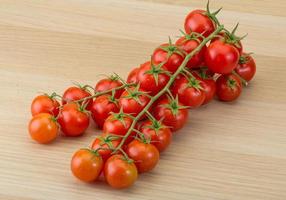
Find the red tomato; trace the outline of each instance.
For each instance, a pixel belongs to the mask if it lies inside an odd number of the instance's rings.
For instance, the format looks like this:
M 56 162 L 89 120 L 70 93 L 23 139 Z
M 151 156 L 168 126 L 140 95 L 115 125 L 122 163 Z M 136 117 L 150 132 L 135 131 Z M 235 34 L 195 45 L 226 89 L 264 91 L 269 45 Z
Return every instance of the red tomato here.
M 121 140 L 120 138 L 116 138 L 107 133 L 103 133 L 94 140 L 91 146 L 92 149 L 95 150 L 99 149 L 100 148 L 104 148 L 97 151 L 104 161 L 105 161 L 111 156 L 112 150 L 108 149 L 111 147 L 111 148 L 115 148 L 120 144 Z
M 75 177 L 76 177 L 82 181 L 87 182 L 92 182 L 96 180 L 99 176 L 103 168 L 103 163 L 104 165 L 102 158 L 95 153 L 90 150 L 86 149 L 79 149 L 73 156 L 71 162 L 71 170 Z
M 138 88 L 136 88 L 132 87 L 127 90 L 124 91 L 119 99 L 119 106 L 123 111 L 125 113 L 130 114 L 134 116 L 136 116 L 143 110 L 145 106 L 149 103 L 150 99 L 142 90 L 138 90 Z
M 153 145 L 159 150 L 157 151 L 163 152 L 170 144 L 172 140 L 172 134 L 171 129 L 161 124 L 160 122 L 156 121 L 153 122 L 149 120 L 147 120 L 143 122 L 140 127 L 140 132 L 143 133 L 146 140 L 150 140 Z
M 84 88 L 86 87 L 78 87 L 72 86 L 74 87 L 69 87 L 64 93 L 62 99 L 62 103 L 63 105 L 69 102 L 75 101 L 91 96 L 91 94 Z M 89 110 L 92 104 L 92 99 L 90 99 L 84 102 L 84 101 L 81 103 L 87 104 L 86 109 Z
M 187 55 L 188 54 L 192 52 L 192 51 L 200 45 L 201 41 L 197 38 L 193 38 L 189 35 L 181 37 L 177 40 L 176 45 L 185 51 Z M 190 69 L 199 67 L 202 63 L 204 59 L 204 55 L 206 50 L 206 46 L 205 46 L 187 62 L 187 67 L 190 68 Z
M 59 112 L 59 106 L 60 106 L 59 102 L 55 99 L 53 95 L 49 96 L 50 95 L 38 95 L 33 101 L 31 105 L 31 110 L 32 116 L 34 116 L 40 113 L 48 113 L 54 115 L 52 116 L 57 116 Z
M 152 57 L 152 62 L 156 65 L 163 64 L 162 68 L 171 72 L 175 72 L 182 63 L 184 59 L 185 56 L 183 51 L 179 49 L 176 45 L 170 44 L 163 44 L 154 50 Z
M 190 34 L 191 32 L 195 32 L 203 34 L 203 36 L 207 37 L 208 36 L 215 30 L 216 26 L 215 24 L 210 17 L 207 16 L 206 11 L 202 10 L 195 10 L 193 11 L 187 15 L 184 26 L 186 33 Z
M 55 119 L 51 114 L 45 113 L 41 113 L 34 116 L 29 123 L 29 132 L 31 137 L 36 141 L 43 144 L 49 143 L 51 142 L 57 137 L 59 129 Z
M 160 100 L 154 109 L 153 113 L 155 118 L 160 121 L 161 119 L 164 125 L 171 127 L 171 130 L 176 131 L 183 127 L 186 122 L 187 122 L 188 114 L 188 110 L 181 105 L 177 100 L 171 100 L 167 98 L 163 98 L 165 99 Z
M 123 85 L 118 79 L 119 78 L 115 77 L 111 76 L 110 78 L 106 78 L 101 80 L 96 84 L 95 89 L 96 92 L 102 92 L 114 89 L 115 88 L 119 87 Z M 115 98 L 119 98 L 124 90 L 122 89 L 118 89 L 120 90 L 116 90 L 115 94 Z M 111 92 L 110 93 L 111 95 Z
M 112 96 L 107 94 L 98 97 L 94 100 L 90 110 L 92 115 L 92 118 L 101 130 L 106 119 L 110 114 L 112 112 L 116 113 L 120 111 L 116 102 L 112 97 Z
M 241 93 L 242 89 L 242 85 L 240 79 L 236 76 L 232 74 L 227 74 L 229 75 L 223 75 L 218 78 L 216 82 L 217 91 L 217 95 L 220 101 L 232 101 L 238 98 Z
M 120 135 L 124 136 L 127 132 L 131 125 L 133 121 L 131 118 L 126 115 L 125 115 L 122 113 L 117 113 L 115 114 L 111 114 L 105 121 L 103 127 L 103 131 L 106 133 L 114 134 L 116 135 Z
M 208 47 L 205 54 L 205 62 L 207 66 L 208 66 L 210 70 L 216 73 L 223 74 L 228 74 L 232 72 L 236 67 L 238 63 L 239 59 L 239 53 L 237 49 L 232 45 L 226 43 L 219 40 L 216 40 L 208 46 Z
M 240 58 L 239 64 L 238 65 L 235 70 L 238 75 L 245 80 L 248 81 L 252 80 L 256 72 L 256 65 L 254 59 L 249 55 L 244 53 Z
M 150 171 L 156 166 L 159 160 L 159 152 L 155 146 L 151 144 L 144 143 L 138 140 L 133 140 L 132 142 L 128 144 L 126 151 L 126 152 L 131 159 L 135 161 L 134 162 L 136 166 L 139 173 L 142 173 Z
M 243 47 L 240 39 L 234 35 L 230 35 L 225 32 L 221 32 L 218 34 L 219 35 L 210 41 L 213 42 L 217 40 L 221 40 L 220 41 L 229 43 L 233 45 L 238 51 L 240 55 L 241 55 L 243 51 Z
M 137 73 L 137 79 L 140 84 L 140 89 L 141 89 L 147 92 L 151 95 L 156 95 L 160 90 L 164 88 L 164 86 L 168 83 L 169 79 L 169 75 L 167 75 L 165 70 L 162 69 L 158 66 L 153 65 L 150 61 L 147 62 L 141 65 Z
M 197 73 L 193 73 L 194 75 L 200 82 L 201 87 L 202 87 L 205 94 L 205 99 L 203 103 L 203 105 L 208 103 L 209 102 L 215 97 L 216 91 L 216 84 L 215 80 L 213 80 L 212 76 L 209 76 L 206 74 L 202 76 L 203 75 L 198 75 Z M 204 71 L 203 73 L 205 73 Z
M 139 69 L 139 67 L 135 68 L 131 71 L 130 72 L 127 78 L 127 83 L 138 83 L 137 76 Z
M 173 84 L 172 90 L 172 94 L 173 92 L 174 96 L 178 96 L 179 100 L 182 104 L 186 106 L 191 106 L 189 107 L 194 108 L 198 107 L 203 104 L 203 103 L 205 99 L 205 94 L 203 90 L 202 91 L 201 81 L 198 80 L 194 78 L 190 78 L 189 81 L 185 76 L 181 76 L 178 80 L 177 78 Z
M 61 127 L 62 132 L 67 136 L 78 136 L 82 135 L 89 125 L 89 117 L 88 113 L 77 104 L 75 103 L 69 103 L 64 105 L 59 115 L 58 121 Z
M 137 169 L 134 163 L 125 159 L 123 155 L 114 155 L 109 158 L 106 162 L 104 168 L 104 175 L 107 182 L 110 185 L 114 188 L 120 189 L 122 188 L 126 188 L 134 184 L 134 183 L 137 179 L 138 175 Z

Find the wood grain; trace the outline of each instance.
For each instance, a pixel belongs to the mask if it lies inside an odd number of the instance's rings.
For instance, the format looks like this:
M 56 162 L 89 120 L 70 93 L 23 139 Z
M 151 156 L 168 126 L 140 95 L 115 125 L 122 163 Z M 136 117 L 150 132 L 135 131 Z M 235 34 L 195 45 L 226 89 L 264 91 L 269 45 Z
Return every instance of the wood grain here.
M 182 28 L 185 15 L 196 7 L 203 8 L 206 2 L 199 1 L 143 0 L 139 1 L 125 0 L 118 1 L 112 0 L 105 1 L 93 0 L 0 0 L 0 89 L 1 93 L 0 104 L 0 157 L 0 199 L 7 200 L 82 199 L 146 199 L 246 200 L 286 200 L 286 85 L 285 72 L 286 54 L 285 48 L 286 40 L 285 34 L 286 28 L 285 2 L 281 0 L 269 1 L 237 1 L 220 0 L 212 2 L 214 8 L 225 7 L 219 18 L 230 28 L 240 20 L 240 34 L 248 32 L 249 36 L 244 42 L 245 49 L 249 52 L 255 52 L 258 69 L 255 80 L 246 88 L 238 101 L 228 104 L 215 101 L 199 109 L 190 111 L 189 124 L 177 134 L 171 147 L 161 155 L 160 165 L 152 172 L 142 175 L 132 188 L 125 190 L 113 190 L 103 183 L 85 184 L 78 181 L 70 173 L 69 164 L 72 153 L 77 149 L 88 145 L 100 131 L 91 126 L 84 137 L 75 139 L 60 137 L 52 145 L 38 145 L 30 139 L 27 132 L 27 124 L 30 118 L 30 103 L 34 96 L 43 91 L 50 92 L 55 91 L 61 93 L 73 80 L 94 85 L 99 78 L 99 74 L 116 72 L 124 77 L 131 68 L 147 60 L 155 47 L 166 40 L 169 35 L 173 38 L 178 35 L 178 29 Z

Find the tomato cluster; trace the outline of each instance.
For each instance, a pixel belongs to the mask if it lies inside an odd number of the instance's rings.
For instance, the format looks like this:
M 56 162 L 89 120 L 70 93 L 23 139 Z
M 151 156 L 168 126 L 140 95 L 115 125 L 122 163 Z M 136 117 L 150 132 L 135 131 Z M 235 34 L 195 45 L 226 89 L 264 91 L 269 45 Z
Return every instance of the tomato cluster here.
M 217 12 L 211 13 L 207 5 L 207 10 L 194 10 L 185 18 L 185 32 L 174 44 L 170 41 L 157 47 L 152 54 L 151 60 L 144 63 L 130 72 L 126 81 L 116 75 L 100 80 L 94 87 L 87 85 L 82 86 L 78 85 L 67 88 L 62 96 L 55 93 L 51 95 L 44 94 L 37 97 L 33 100 L 31 107 L 32 118 L 29 124 L 29 132 L 32 138 L 40 143 L 48 143 L 54 140 L 60 131 L 66 136 L 72 137 L 81 136 L 89 126 L 91 117 L 102 133 L 93 140 L 90 147 L 78 150 L 73 156 L 71 162 L 71 170 L 78 179 L 87 182 L 95 181 L 102 173 L 108 184 L 115 188 L 127 188 L 135 182 L 139 173 L 150 172 L 158 163 L 160 154 L 168 148 L 175 133 L 184 126 L 187 121 L 189 109 L 194 109 L 206 104 L 216 97 L 222 101 L 232 101 L 238 98 L 241 93 L 243 86 L 253 78 L 256 68 L 254 60 L 250 54 L 244 53 L 241 41 L 242 37 L 235 36 L 236 27 L 230 32 L 219 23 L 216 17 Z

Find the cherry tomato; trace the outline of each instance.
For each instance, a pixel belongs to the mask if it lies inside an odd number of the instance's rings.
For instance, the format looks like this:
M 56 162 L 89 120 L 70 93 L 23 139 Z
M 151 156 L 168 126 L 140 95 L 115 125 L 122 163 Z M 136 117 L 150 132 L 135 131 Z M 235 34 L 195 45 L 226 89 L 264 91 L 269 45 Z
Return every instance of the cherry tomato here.
M 254 59 L 248 54 L 243 53 L 240 59 L 239 63 L 235 70 L 237 74 L 243 78 L 244 80 L 249 81 L 253 78 L 256 72 L 256 65 Z
M 239 53 L 237 49 L 232 45 L 219 40 L 216 40 L 208 46 L 208 47 L 205 54 L 205 62 L 207 66 L 208 66 L 210 70 L 216 73 L 223 74 L 228 74 L 232 72 L 236 67 L 238 63 L 239 59 Z
M 90 110 L 94 121 L 98 126 L 101 130 L 106 119 L 110 114 L 112 112 L 117 113 L 115 112 L 119 112 L 119 109 L 116 100 L 112 98 L 113 97 L 107 94 L 98 97 L 94 100 Z
M 163 68 L 171 72 L 175 72 L 182 63 L 184 59 L 185 56 L 183 51 L 179 49 L 176 45 L 170 44 L 163 44 L 154 50 L 152 57 L 152 62 L 156 65 L 163 64 Z
M 191 106 L 189 107 L 194 108 L 198 107 L 203 104 L 203 103 L 205 99 L 205 94 L 203 90 L 201 85 L 201 81 L 198 80 L 194 78 L 189 78 L 188 80 L 185 76 L 181 76 L 179 79 L 175 80 L 174 84 L 173 82 L 172 93 L 175 95 L 173 96 L 178 96 L 179 100 L 182 104 L 186 106 Z
M 45 113 L 41 113 L 34 116 L 29 123 L 29 131 L 30 135 L 32 138 L 33 139 L 39 143 L 45 144 L 51 142 L 57 137 L 59 129 L 55 119 L 51 114 Z
M 40 95 L 36 97 L 33 101 L 31 105 L 31 110 L 32 116 L 34 116 L 40 113 L 48 113 L 54 115 L 52 116 L 57 116 L 59 112 L 59 106 L 60 106 L 59 102 L 55 99 L 53 95 L 50 96 L 45 94 L 46 95 Z
M 104 168 L 104 175 L 106 180 L 108 184 L 115 188 L 119 189 L 126 188 L 134 184 L 134 183 L 137 179 L 138 175 L 137 169 L 134 163 L 131 161 L 126 160 L 123 155 L 121 155 L 117 154 L 110 157 L 106 162 Z
M 89 125 L 89 116 L 86 110 L 82 108 L 82 107 L 75 103 L 69 103 L 64 105 L 59 115 L 58 121 L 61 127 L 62 132 L 67 136 L 78 136 L 82 135 Z
M 155 146 L 151 144 L 140 142 L 142 141 L 137 140 L 133 140 L 132 142 L 128 144 L 126 151 L 126 152 L 131 159 L 133 159 L 139 173 L 142 173 L 150 171 L 156 166 L 159 160 L 159 152 Z
M 220 101 L 232 101 L 238 98 L 241 93 L 242 89 L 242 85 L 240 79 L 236 76 L 232 74 L 227 74 L 229 75 L 223 75 L 218 78 L 216 82 L 217 91 L 217 95 Z
M 130 127 L 133 121 L 129 116 L 125 115 L 122 113 L 112 113 L 105 121 L 103 126 L 103 130 L 106 134 L 107 133 L 118 135 L 125 135 Z
M 91 96 L 91 95 L 87 90 L 85 86 L 81 87 L 77 87 L 73 86 L 74 87 L 69 87 L 64 93 L 62 99 L 62 103 L 63 105 L 69 102 L 75 101 Z M 92 99 L 88 99 L 90 100 L 84 101 L 81 103 L 86 104 L 86 109 L 89 110 L 92 104 Z
M 141 90 L 137 89 L 139 88 L 130 88 L 129 89 L 124 91 L 119 99 L 119 105 L 121 109 L 122 109 L 124 113 L 130 114 L 134 116 L 136 116 L 143 110 L 145 106 L 149 103 L 150 99 L 146 94 L 146 93 Z
M 160 100 L 154 109 L 153 113 L 155 118 L 160 121 L 161 119 L 163 123 L 164 124 L 170 127 L 172 131 L 176 131 L 183 127 L 186 122 L 187 122 L 188 114 L 188 110 L 182 106 L 183 105 L 178 102 L 178 100 L 172 100 L 168 98 L 163 98 L 165 99 Z
M 99 176 L 103 168 L 103 161 L 101 157 L 96 153 L 88 149 L 81 149 L 74 153 L 74 154 L 71 161 L 71 170 L 75 177 L 76 177 L 82 181 L 87 182 L 92 182 L 96 180 Z
M 158 121 L 154 121 L 146 120 L 141 124 L 140 129 L 139 129 L 141 133 L 143 133 L 146 140 L 150 140 L 153 145 L 157 148 L 159 152 L 163 152 L 170 144 L 172 140 L 172 134 L 171 129 L 163 125 L 159 122 Z
M 138 83 L 137 76 L 139 69 L 139 67 L 135 68 L 131 71 L 130 72 L 127 78 L 127 83 Z
M 200 45 L 201 41 L 197 38 L 195 38 L 189 35 L 181 37 L 177 40 L 176 45 L 182 49 L 188 54 L 190 53 L 196 48 Z M 201 50 L 190 59 L 187 64 L 187 67 L 190 68 L 190 69 L 199 67 L 202 63 L 204 59 L 204 55 L 206 50 L 206 46 L 204 46 Z
M 116 137 L 111 135 L 107 133 L 103 133 L 94 140 L 91 146 L 92 149 L 95 150 L 99 149 L 100 148 L 105 148 L 103 149 L 98 150 L 99 155 L 101 155 L 102 159 L 105 161 L 111 156 L 112 150 L 108 149 L 111 147 L 111 148 L 115 148 L 120 144 L 121 140 L 120 138 L 116 138 Z
M 202 10 L 194 10 L 187 15 L 184 26 L 186 33 L 190 34 L 192 32 L 196 32 L 202 34 L 206 37 L 210 35 L 215 30 L 216 26 L 214 22 L 207 16 L 206 11 Z
M 95 89 L 96 92 L 103 92 L 109 90 L 111 90 L 115 88 L 119 87 L 123 85 L 118 79 L 118 77 L 114 76 L 109 77 L 111 78 L 106 78 L 101 80 L 96 84 Z M 124 90 L 123 89 L 119 89 L 117 90 L 116 91 L 114 97 L 117 98 L 119 98 Z M 111 96 L 111 91 L 110 94 Z
M 141 89 L 147 92 L 151 95 L 156 95 L 160 90 L 164 88 L 164 86 L 168 83 L 169 79 L 169 75 L 166 74 L 168 73 L 159 66 L 156 66 L 149 61 L 141 65 L 137 73 L 137 79 L 140 84 L 140 89 Z

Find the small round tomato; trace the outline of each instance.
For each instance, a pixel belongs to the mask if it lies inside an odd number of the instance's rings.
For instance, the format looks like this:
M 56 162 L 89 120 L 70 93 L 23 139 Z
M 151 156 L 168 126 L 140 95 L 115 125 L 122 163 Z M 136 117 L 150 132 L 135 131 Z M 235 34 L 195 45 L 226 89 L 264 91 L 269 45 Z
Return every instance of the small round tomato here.
M 218 78 L 216 82 L 217 94 L 219 100 L 224 101 L 232 101 L 238 98 L 241 93 L 242 89 L 242 85 L 240 79 L 236 76 L 232 74 L 227 74 L 229 75 L 223 75 Z
M 53 94 L 50 96 L 46 94 L 42 95 L 40 95 L 36 97 L 33 101 L 31 105 L 31 110 L 32 116 L 34 116 L 40 113 L 48 113 L 54 115 L 52 116 L 57 116 L 59 112 L 59 107 L 60 105 L 58 101 L 56 100 L 54 95 Z
M 146 140 L 150 140 L 150 143 L 154 145 L 158 150 L 159 152 L 163 152 L 170 144 L 172 140 L 172 133 L 170 129 L 162 124 L 158 121 L 155 121 L 147 120 L 143 122 L 142 123 L 139 130 L 140 130 L 141 133 L 143 133 Z
M 160 100 L 153 110 L 153 114 L 156 119 L 160 121 L 161 119 L 163 124 L 171 128 L 172 131 L 176 131 L 182 128 L 187 121 L 188 115 L 188 111 L 183 105 L 179 103 L 177 99 L 173 100 L 168 98 L 163 98 L 165 99 Z
M 205 94 L 203 90 L 201 85 L 201 81 L 198 80 L 194 78 L 186 78 L 185 76 L 181 76 L 179 79 L 175 80 L 174 84 L 173 82 L 172 93 L 175 95 L 173 96 L 178 96 L 179 100 L 183 105 L 188 106 L 192 108 L 194 108 L 198 107 L 203 104 L 203 103 L 205 99 Z
M 138 67 L 136 68 L 135 68 L 131 71 L 130 72 L 128 75 L 127 79 L 127 83 L 138 83 L 137 76 L 139 69 L 139 67 Z
M 58 131 L 59 129 L 55 118 L 51 114 L 45 113 L 41 113 L 34 116 L 29 123 L 29 127 L 28 125 L 30 135 L 32 138 L 33 139 L 38 142 L 44 144 L 52 142 L 57 136 L 58 135 Z
M 124 136 L 126 134 L 130 127 L 133 121 L 128 115 L 124 115 L 126 114 L 119 112 L 121 113 L 112 113 L 105 121 L 103 127 L 103 131 L 106 133 L 114 134 L 116 135 L 120 135 Z
M 106 78 L 101 80 L 96 84 L 95 88 L 95 92 L 102 92 L 114 89 L 115 88 L 119 87 L 123 85 L 122 83 L 117 76 L 111 76 L 110 78 Z M 116 91 L 114 97 L 117 98 L 119 98 L 124 90 L 123 89 L 119 89 L 117 90 Z M 111 91 L 110 94 L 111 96 Z
M 236 67 L 238 63 L 239 59 L 239 53 L 237 49 L 232 45 L 224 42 L 220 40 L 215 40 L 217 41 L 212 42 L 208 47 L 205 54 L 205 62 L 207 66 L 208 66 L 210 70 L 216 73 L 223 74 L 228 74 L 232 72 Z
M 127 155 L 133 160 L 136 166 L 139 173 L 142 173 L 150 171 L 156 166 L 159 160 L 159 152 L 155 146 L 151 144 L 140 142 L 142 141 L 137 140 L 133 140 L 132 142 L 128 144 L 126 151 Z
M 202 10 L 194 10 L 188 14 L 185 20 L 184 27 L 186 32 L 189 34 L 192 32 L 194 32 L 202 34 L 206 37 L 210 35 L 215 30 L 216 26 L 212 19 L 208 16 L 206 11 Z
M 256 65 L 254 59 L 248 54 L 243 53 L 241 57 L 240 58 L 239 63 L 235 70 L 238 75 L 245 80 L 248 81 L 252 80 L 256 72 Z
M 129 186 L 133 185 L 136 180 L 137 180 L 138 174 L 137 169 L 135 165 L 132 161 L 126 160 L 123 155 L 121 155 L 117 154 L 110 157 L 106 162 L 104 168 L 104 175 L 106 180 L 108 184 L 114 188 L 120 189 L 129 187 Z
M 106 119 L 110 114 L 111 112 L 115 112 L 113 113 L 119 112 L 119 109 L 116 100 L 111 96 L 107 94 L 98 97 L 94 100 L 90 110 L 92 115 L 91 115 L 94 121 L 98 126 L 101 130 L 102 128 L 104 123 Z
M 201 40 L 199 39 L 195 36 L 189 35 L 187 35 L 182 37 L 177 40 L 176 45 L 185 51 L 187 55 L 188 54 L 190 53 L 201 44 Z M 206 50 L 206 46 L 203 46 L 203 48 L 191 58 L 188 62 L 186 66 L 191 69 L 199 67 L 202 63 L 204 59 L 204 55 Z
M 91 95 L 88 90 L 87 90 L 85 86 L 81 87 L 77 87 L 73 86 L 74 87 L 69 87 L 64 93 L 62 97 L 62 103 L 63 105 L 70 102 L 77 101 L 84 98 L 91 96 Z M 92 104 L 92 99 L 88 99 L 87 101 L 83 101 L 82 104 L 86 104 L 86 109 L 89 110 Z
M 145 106 L 149 103 L 150 99 L 147 95 L 146 92 L 144 92 L 136 87 L 137 88 L 132 87 L 132 88 L 127 89 L 124 91 L 119 99 L 119 106 L 123 111 L 125 113 L 130 114 L 134 116 L 136 116 L 143 110 Z
M 156 66 L 152 63 L 149 61 L 140 66 L 140 67 L 137 74 L 137 79 L 139 83 L 140 87 L 142 90 L 147 92 L 151 95 L 155 95 L 167 84 L 169 80 L 169 76 L 165 70 L 161 69 L 161 67 L 160 66 Z
M 62 132 L 67 136 L 79 136 L 83 134 L 88 127 L 89 125 L 89 116 L 86 110 L 81 106 L 75 103 L 69 103 L 64 105 L 59 115 L 58 120 L 59 123 L 61 127 Z
M 109 148 L 115 148 L 120 144 L 121 140 L 119 137 L 114 136 L 107 133 L 103 133 L 94 140 L 91 146 L 92 149 L 94 150 L 98 150 L 99 155 L 101 155 L 102 159 L 105 161 L 111 156 L 112 150 Z M 100 148 L 103 148 L 99 150 L 98 149 Z
M 185 56 L 183 51 L 175 45 L 171 44 L 163 44 L 154 50 L 152 57 L 152 62 L 156 65 L 162 64 L 163 69 L 167 70 L 171 72 L 175 72 L 183 62 Z
M 103 163 L 104 165 L 102 158 L 96 153 L 88 149 L 81 149 L 74 153 L 74 154 L 71 161 L 71 170 L 75 177 L 76 177 L 82 181 L 87 182 L 92 182 L 96 180 L 99 176 L 103 168 Z

